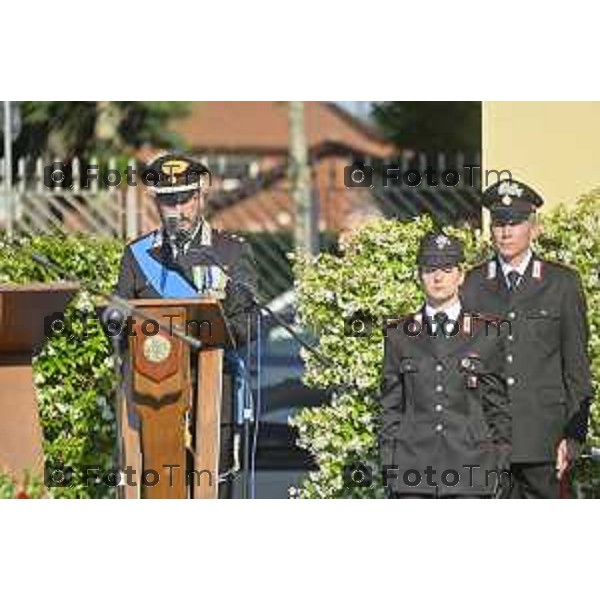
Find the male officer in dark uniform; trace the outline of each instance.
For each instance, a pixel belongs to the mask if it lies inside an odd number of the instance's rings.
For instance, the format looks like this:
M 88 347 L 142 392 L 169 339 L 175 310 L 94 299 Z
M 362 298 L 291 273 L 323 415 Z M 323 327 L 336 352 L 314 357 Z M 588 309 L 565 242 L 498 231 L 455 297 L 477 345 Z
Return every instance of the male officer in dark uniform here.
M 561 264 L 543 260 L 532 251 L 531 245 L 538 233 L 536 209 L 544 203 L 540 195 L 528 186 L 515 180 L 503 180 L 485 190 L 483 202 L 490 209 L 492 236 L 497 253 L 489 261 L 476 267 L 468 274 L 463 289 L 463 301 L 467 309 L 489 311 L 502 315 L 511 322 L 512 331 L 507 341 L 506 367 L 508 388 L 513 411 L 512 498 L 559 498 L 559 481 L 577 457 L 580 444 L 586 440 L 589 408 L 593 392 L 587 349 L 588 331 L 585 300 L 579 276 L 574 270 Z
M 427 302 L 419 312 L 386 326 L 385 335 L 380 442 L 382 470 L 392 496 L 401 498 L 468 497 L 491 497 L 499 484 L 506 483 L 500 473 L 509 462 L 511 422 L 504 378 L 504 331 L 493 317 L 480 316 L 475 318 L 463 311 L 458 293 L 464 277 L 460 264 L 463 260 L 463 249 L 459 240 L 437 233 L 429 233 L 421 240 L 418 256 L 418 267 Z
M 222 304 L 231 337 L 229 347 L 235 349 L 248 342 L 248 318 L 253 306 L 252 299 L 256 286 L 255 268 L 250 245 L 237 236 L 213 229 L 204 217 L 210 173 L 204 165 L 193 158 L 180 154 L 164 154 L 153 161 L 148 168 L 153 175 L 155 186 L 150 188 L 161 219 L 162 227 L 132 242 L 127 246 L 122 260 L 116 293 L 125 299 L 142 298 L 184 298 L 197 297 L 205 292 L 218 293 L 222 298 Z M 229 471 L 233 463 L 233 412 L 230 374 L 238 378 L 233 384 L 239 386 L 243 365 L 238 353 L 226 354 L 223 402 L 221 412 L 221 443 L 220 472 Z M 220 485 L 220 496 L 229 494 L 228 486 Z

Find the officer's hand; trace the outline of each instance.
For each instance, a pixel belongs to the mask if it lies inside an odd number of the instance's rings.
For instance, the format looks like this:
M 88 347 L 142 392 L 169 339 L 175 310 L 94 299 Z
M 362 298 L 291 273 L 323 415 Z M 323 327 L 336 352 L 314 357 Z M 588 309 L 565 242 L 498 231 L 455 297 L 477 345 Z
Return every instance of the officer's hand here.
M 566 472 L 573 464 L 579 455 L 580 451 L 580 445 L 576 440 L 565 438 L 567 439 L 562 439 L 558 446 L 557 450 L 556 465 L 557 477 L 560 481 Z

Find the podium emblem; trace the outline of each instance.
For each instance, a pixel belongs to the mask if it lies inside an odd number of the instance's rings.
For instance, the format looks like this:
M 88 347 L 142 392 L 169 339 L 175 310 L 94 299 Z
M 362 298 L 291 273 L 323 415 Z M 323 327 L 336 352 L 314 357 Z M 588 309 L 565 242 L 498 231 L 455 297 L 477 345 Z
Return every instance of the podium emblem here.
M 145 359 L 153 363 L 162 363 L 168 358 L 171 352 L 172 344 L 168 339 L 160 335 L 149 337 L 143 342 L 143 354 Z

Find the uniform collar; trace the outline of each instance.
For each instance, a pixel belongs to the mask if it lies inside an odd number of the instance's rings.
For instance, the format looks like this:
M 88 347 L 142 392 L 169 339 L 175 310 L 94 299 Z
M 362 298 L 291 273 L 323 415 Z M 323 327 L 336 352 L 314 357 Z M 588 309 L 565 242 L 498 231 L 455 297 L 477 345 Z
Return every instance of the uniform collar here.
M 425 352 L 439 358 L 456 354 L 462 351 L 464 347 L 470 343 L 474 326 L 472 316 L 463 311 L 461 302 L 457 301 L 442 311 L 434 309 L 426 303 L 419 312 L 413 314 L 413 320 L 417 325 L 409 326 L 408 330 L 414 343 L 423 348 Z M 443 339 L 440 344 L 437 338 L 437 324 L 432 317 L 437 312 L 444 312 L 448 315 L 449 319 L 458 325 L 458 332 Z M 419 332 L 416 336 L 413 332 Z
M 456 322 L 461 314 L 462 306 L 460 300 L 458 300 L 448 307 L 444 309 L 436 309 L 427 304 L 425 306 L 424 312 L 426 317 L 432 318 L 435 314 L 439 312 L 443 312 L 447 314 L 450 320 Z
M 524 258 L 520 265 L 516 268 L 510 267 L 497 253 L 487 264 L 487 273 L 485 277 L 487 285 L 492 289 L 505 297 L 505 299 L 518 297 L 521 301 L 535 291 L 544 279 L 544 261 L 539 258 L 531 249 Z M 510 289 L 508 273 L 513 270 L 517 271 L 522 276 L 522 281 L 515 293 L 510 293 Z
M 208 246 L 212 245 L 212 229 L 210 223 L 202 217 L 190 238 L 185 244 L 183 248 L 183 254 L 185 254 L 191 245 L 196 243 L 203 246 Z M 153 233 L 153 239 L 151 247 L 153 251 L 160 251 L 164 245 L 169 246 L 168 238 L 165 234 L 164 230 L 160 229 Z M 172 248 L 174 258 L 178 252 L 176 248 Z
M 524 275 L 534 254 L 529 247 L 525 256 L 522 260 L 517 266 L 513 266 L 508 263 L 504 260 L 500 254 L 497 255 L 498 261 L 505 277 L 507 277 L 509 272 L 516 271 L 522 276 Z

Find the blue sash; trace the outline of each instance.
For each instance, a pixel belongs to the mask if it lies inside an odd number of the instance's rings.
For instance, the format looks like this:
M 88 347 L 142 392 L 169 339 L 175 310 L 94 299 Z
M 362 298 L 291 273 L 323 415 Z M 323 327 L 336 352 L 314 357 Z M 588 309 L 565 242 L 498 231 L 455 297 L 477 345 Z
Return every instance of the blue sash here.
M 184 277 L 178 271 L 170 269 L 154 257 L 151 252 L 152 240 L 152 236 L 149 235 L 129 245 L 135 259 L 148 282 L 157 290 L 161 297 L 166 298 L 194 298 L 198 297 L 198 292 L 194 286 Z

